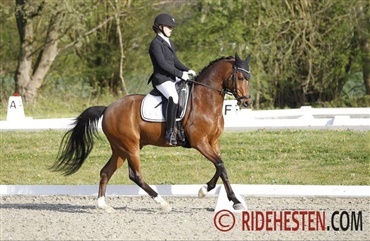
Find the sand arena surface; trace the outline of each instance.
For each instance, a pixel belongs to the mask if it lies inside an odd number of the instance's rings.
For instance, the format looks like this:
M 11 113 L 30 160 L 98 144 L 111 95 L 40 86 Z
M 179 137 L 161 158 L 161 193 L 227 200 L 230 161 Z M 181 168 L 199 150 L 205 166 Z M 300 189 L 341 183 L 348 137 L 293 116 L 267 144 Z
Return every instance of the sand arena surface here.
M 122 196 L 113 196 L 107 197 L 107 203 L 116 209 L 114 213 L 106 213 L 99 211 L 95 208 L 96 202 L 96 197 L 90 196 L 1 196 L 1 240 L 369 240 L 370 234 L 369 213 L 370 202 L 369 198 L 334 198 L 312 197 L 247 197 L 248 211 L 263 210 L 274 210 L 278 211 L 287 210 L 308 210 L 325 211 L 327 220 L 326 225 L 330 224 L 330 216 L 335 211 L 362 211 L 362 231 L 252 231 L 242 231 L 242 213 L 235 213 L 235 225 L 233 229 L 227 232 L 221 232 L 214 226 L 215 208 L 217 200 L 215 196 L 201 199 L 194 197 L 178 197 L 172 196 L 164 197 L 172 206 L 172 211 L 168 213 L 161 212 L 159 205 L 147 196 L 126 197 Z M 231 220 L 223 219 L 226 223 Z

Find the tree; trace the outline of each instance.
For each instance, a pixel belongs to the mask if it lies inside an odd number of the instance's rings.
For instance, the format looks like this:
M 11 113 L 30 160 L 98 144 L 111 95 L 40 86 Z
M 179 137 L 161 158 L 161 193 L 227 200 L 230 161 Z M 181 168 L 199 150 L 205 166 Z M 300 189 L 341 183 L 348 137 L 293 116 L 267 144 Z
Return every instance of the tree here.
M 19 93 L 24 98 L 25 102 L 31 102 L 37 97 L 37 91 L 42 85 L 45 78 L 57 55 L 61 52 L 73 46 L 83 38 L 100 28 L 114 18 L 112 17 L 108 18 L 92 29 L 87 31 L 81 24 L 81 19 L 84 19 L 83 13 L 87 12 L 95 6 L 93 2 L 91 6 L 85 2 L 81 2 L 73 5 L 68 1 L 38 1 L 16 0 L 16 11 L 15 13 L 20 40 L 20 46 L 18 58 L 18 64 L 15 75 L 15 91 Z M 41 26 L 46 28 L 44 39 L 42 42 L 34 35 L 34 24 L 37 20 Z M 73 30 L 78 30 L 82 32 L 71 42 L 62 46 L 59 46 L 64 37 Z M 45 19 L 48 19 L 47 25 Z
M 111 1 L 109 2 L 111 6 L 114 11 L 114 15 L 116 22 L 116 26 L 119 43 L 120 55 L 119 74 L 120 79 L 125 93 L 127 95 L 128 93 L 123 75 L 123 61 L 125 57 L 124 53 L 124 49 L 123 44 L 122 35 L 120 23 L 120 10 L 118 2 L 115 0 L 115 4 L 114 5 Z M 127 4 L 130 5 L 130 1 L 128 1 Z
M 370 35 L 369 31 L 370 27 L 370 12 L 369 2 L 367 1 L 359 0 L 355 6 L 356 18 L 356 28 L 355 30 L 358 40 L 357 42 L 360 48 L 361 52 L 362 63 L 363 73 L 363 78 L 367 96 L 370 95 Z
M 296 107 L 307 104 L 325 103 L 340 98 L 343 94 L 342 87 L 354 77 L 363 78 L 367 94 L 370 90 L 369 69 L 369 2 L 364 0 L 346 1 L 326 0 L 318 1 L 300 0 L 284 1 L 262 0 L 239 1 L 221 0 L 203 0 L 187 1 L 165 0 L 146 1 L 118 0 L 103 1 L 99 0 L 77 1 L 16 0 L 16 17 L 20 43 L 17 71 L 15 75 L 16 90 L 29 102 L 35 99 L 38 90 L 43 86 L 45 78 L 50 71 L 50 83 L 54 81 L 57 74 L 68 81 L 88 81 L 93 90 L 117 94 L 136 93 L 145 93 L 150 87 L 145 84 L 152 71 L 147 48 L 153 36 L 151 25 L 156 14 L 160 12 L 169 12 L 175 17 L 178 26 L 171 38 L 175 41 L 179 57 L 188 66 L 199 71 L 211 61 L 221 56 L 233 55 L 237 52 L 243 56 L 252 53 L 251 69 L 252 73 L 251 85 L 255 108 Z M 5 62 L 19 42 L 6 41 L 16 34 L 11 27 L 0 33 L 3 40 L 0 44 L 4 50 L 0 54 L 6 64 L 0 67 L 0 72 L 7 76 L 10 68 L 14 68 L 14 62 Z M 6 14 L 1 16 L 1 20 L 10 21 Z M 67 79 L 73 74 L 74 80 Z M 0 3 L 1 7 L 10 3 Z
M 343 86 L 348 80 L 349 73 L 352 69 L 353 65 L 351 58 L 353 51 L 352 37 L 353 29 L 353 24 L 349 10 L 352 3 L 347 1 L 333 1 L 329 0 L 319 1 L 298 0 L 294 1 L 262 1 L 258 4 L 259 8 L 258 24 L 253 32 L 257 38 L 258 42 L 254 42 L 253 51 L 259 53 L 257 61 L 264 78 L 269 78 L 270 82 L 265 89 L 260 101 L 272 106 L 268 102 L 272 101 L 273 106 L 282 107 L 298 107 L 305 104 L 332 101 L 340 96 Z

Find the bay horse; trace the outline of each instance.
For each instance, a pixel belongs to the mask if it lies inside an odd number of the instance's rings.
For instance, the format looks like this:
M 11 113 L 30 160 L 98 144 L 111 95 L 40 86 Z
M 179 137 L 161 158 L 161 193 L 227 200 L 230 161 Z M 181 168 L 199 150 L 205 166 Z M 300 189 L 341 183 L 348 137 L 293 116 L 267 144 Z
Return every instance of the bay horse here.
M 67 175 L 72 174 L 79 170 L 93 148 L 95 138 L 98 134 L 98 122 L 102 115 L 102 129 L 110 144 L 112 154 L 105 166 L 100 170 L 100 180 L 98 192 L 98 202 L 97 207 L 108 212 L 115 210 L 106 204 L 105 197 L 107 184 L 114 173 L 127 159 L 129 172 L 129 178 L 141 188 L 161 206 L 162 210 L 171 211 L 170 205 L 155 191 L 145 182 L 140 169 L 140 149 L 147 145 L 170 147 L 165 140 L 165 123 L 161 122 L 157 123 L 144 121 L 141 116 L 140 109 L 144 95 L 134 94 L 122 97 L 108 106 L 95 106 L 87 108 L 75 119 L 74 126 L 65 133 L 61 142 L 58 157 L 51 169 L 55 171 L 60 171 Z M 184 117 L 181 121 L 189 147 L 194 148 L 214 164 L 216 171 L 213 177 L 198 192 L 198 197 L 203 197 L 216 186 L 217 181 L 221 176 L 229 201 L 233 201 L 233 209 L 240 210 L 245 208 L 237 198 L 231 186 L 221 155 L 219 144 L 219 139 L 224 129 L 224 120 L 222 111 L 225 94 L 229 93 L 233 95 L 241 107 L 247 107 L 251 102 L 251 97 L 249 91 L 249 69 L 250 55 L 243 61 L 236 52 L 235 57 L 222 57 L 213 61 L 200 72 L 193 82 L 193 88 Z

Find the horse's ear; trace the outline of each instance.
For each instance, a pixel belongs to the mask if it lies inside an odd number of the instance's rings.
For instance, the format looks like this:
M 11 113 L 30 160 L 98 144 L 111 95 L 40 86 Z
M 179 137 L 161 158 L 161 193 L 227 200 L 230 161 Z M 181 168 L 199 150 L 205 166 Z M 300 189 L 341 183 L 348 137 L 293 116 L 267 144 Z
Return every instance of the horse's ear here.
M 251 59 L 251 54 L 249 54 L 246 59 L 245 61 L 249 63 Z
M 236 62 L 240 62 L 241 60 L 237 53 L 235 53 L 235 58 Z

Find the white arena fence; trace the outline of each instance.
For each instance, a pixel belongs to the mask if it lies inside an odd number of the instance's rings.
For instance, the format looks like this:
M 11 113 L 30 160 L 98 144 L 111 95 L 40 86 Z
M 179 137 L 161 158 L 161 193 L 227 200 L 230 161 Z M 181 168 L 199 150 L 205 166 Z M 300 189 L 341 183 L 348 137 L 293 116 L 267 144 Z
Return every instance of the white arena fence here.
M 257 185 L 233 184 L 232 186 L 238 199 L 242 201 L 244 207 L 249 207 L 241 195 L 245 196 L 274 197 L 300 197 L 304 196 L 317 197 L 338 197 L 343 198 L 347 197 L 366 198 L 370 198 L 370 186 L 352 186 L 330 185 Z M 0 196 L 19 195 L 31 195 L 35 196 L 44 195 L 58 195 L 77 196 L 82 195 L 93 196 L 97 196 L 98 189 L 97 185 L 0 185 Z M 202 185 L 196 184 L 191 185 L 152 185 L 151 187 L 162 196 L 188 196 L 193 197 L 197 196 L 198 190 Z M 121 195 L 128 196 L 137 196 L 148 195 L 136 185 L 107 185 L 107 196 L 117 196 Z M 206 196 L 217 196 L 217 202 L 214 210 L 215 212 L 226 209 L 233 212 L 237 212 L 232 207 L 232 202 L 228 200 L 225 189 L 223 185 L 218 185 Z
M 237 131 L 263 129 L 346 129 L 361 130 L 365 131 L 370 130 L 370 107 L 362 108 L 313 108 L 310 106 L 304 106 L 298 109 L 266 110 L 239 109 L 235 100 L 225 100 L 223 108 L 223 113 L 225 121 L 225 130 Z M 0 121 L 0 131 L 7 130 L 47 130 L 51 129 L 60 130 L 65 130 L 70 128 L 73 122 L 75 117 L 71 118 L 37 119 L 30 117 L 25 117 L 22 102 L 19 96 L 9 97 L 7 117 L 6 121 Z M 101 122 L 98 127 L 101 128 Z
M 273 185 L 255 184 L 251 185 L 243 184 L 231 184 L 235 192 L 250 196 L 272 196 L 276 197 L 295 196 L 311 196 L 334 197 L 370 197 L 370 186 L 355 186 L 333 185 Z M 77 195 L 98 196 L 98 185 L 0 185 L 0 195 Z M 199 189 L 205 184 L 192 184 L 190 185 L 151 185 L 152 188 L 164 196 L 197 196 Z M 107 195 L 117 195 L 134 196 L 147 195 L 146 192 L 136 185 L 116 185 L 112 184 L 107 186 Z M 215 188 L 206 195 L 211 196 L 218 196 L 220 192 L 225 191 L 223 185 L 217 184 Z
M 255 129 L 349 129 L 370 130 L 370 108 L 313 108 L 310 106 L 304 106 L 298 109 L 266 110 L 239 109 L 235 101 L 225 101 L 224 109 L 225 123 L 225 128 L 228 129 L 242 130 Z

